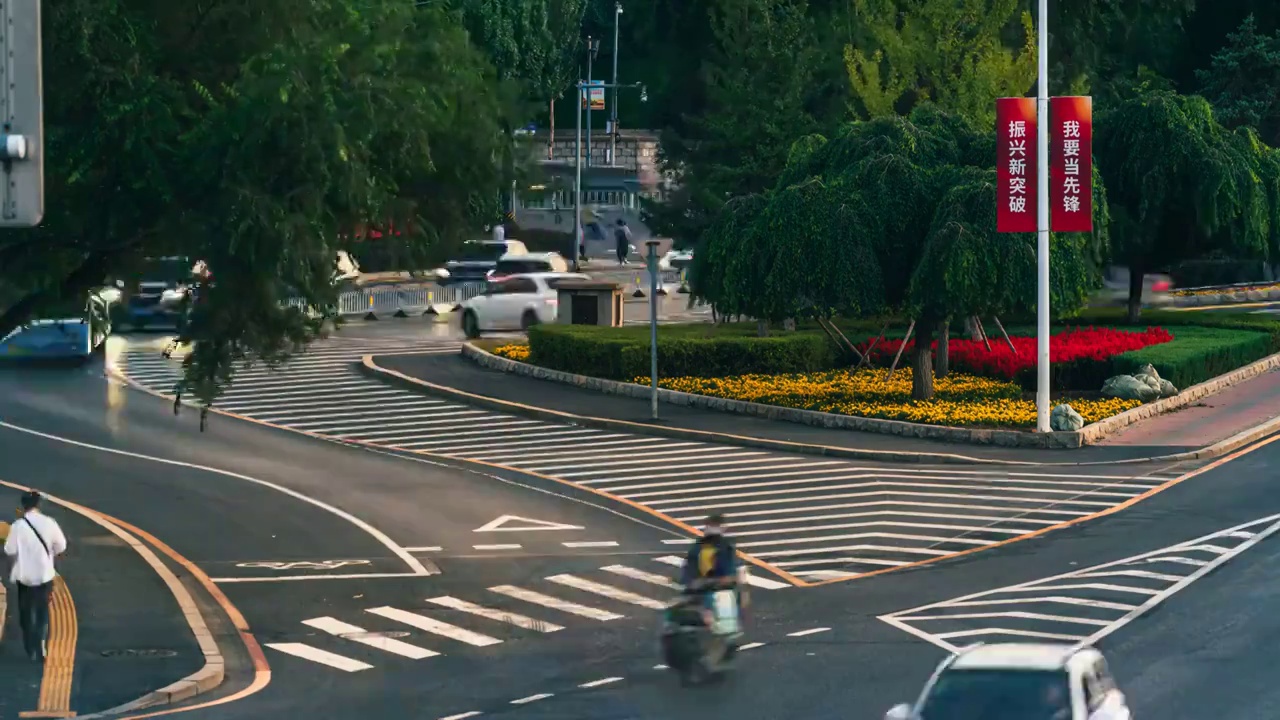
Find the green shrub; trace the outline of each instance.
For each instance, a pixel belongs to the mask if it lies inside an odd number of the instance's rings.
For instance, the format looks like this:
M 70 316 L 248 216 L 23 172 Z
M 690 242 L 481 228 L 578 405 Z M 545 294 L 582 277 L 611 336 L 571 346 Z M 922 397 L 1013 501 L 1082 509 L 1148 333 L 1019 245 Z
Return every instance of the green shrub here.
M 658 354 L 660 377 L 719 377 L 752 373 L 799 373 L 830 369 L 835 363 L 833 348 L 825 336 L 806 330 L 763 337 L 755 337 L 754 326 L 749 333 L 744 324 L 737 326 L 695 325 L 664 325 L 659 329 Z M 625 381 L 648 375 L 650 369 L 649 328 L 641 326 L 618 328 L 564 325 L 542 325 L 530 329 L 529 338 L 532 362 L 543 367 L 572 373 Z
M 1116 356 L 1112 360 L 1113 374 L 1132 374 L 1144 365 L 1151 364 L 1163 378 L 1169 380 L 1180 390 L 1242 367 L 1273 353 L 1273 338 L 1265 332 L 1184 325 L 1166 327 L 1175 338 L 1172 342 L 1152 346 Z

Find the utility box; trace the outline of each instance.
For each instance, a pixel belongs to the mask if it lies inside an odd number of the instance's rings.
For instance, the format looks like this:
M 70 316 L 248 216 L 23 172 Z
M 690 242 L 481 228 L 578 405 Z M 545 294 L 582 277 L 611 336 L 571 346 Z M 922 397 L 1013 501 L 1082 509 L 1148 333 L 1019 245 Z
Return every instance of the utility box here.
M 557 323 L 562 324 L 590 325 L 620 327 L 623 323 L 623 290 L 619 283 L 604 281 L 569 279 L 555 283 L 558 294 L 558 306 Z

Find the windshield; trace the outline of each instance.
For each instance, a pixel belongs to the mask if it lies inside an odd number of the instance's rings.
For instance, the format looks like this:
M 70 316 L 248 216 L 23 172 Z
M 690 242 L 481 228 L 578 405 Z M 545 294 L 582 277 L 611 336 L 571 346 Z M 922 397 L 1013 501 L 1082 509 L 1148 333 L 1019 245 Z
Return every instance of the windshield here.
M 497 263 L 494 270 L 495 274 L 504 275 L 543 272 L 547 272 L 551 270 L 549 262 L 540 260 L 505 260 Z
M 942 673 L 926 699 L 920 715 L 921 720 L 1071 720 L 1069 688 L 1067 674 L 1061 671 L 971 670 L 953 670 Z

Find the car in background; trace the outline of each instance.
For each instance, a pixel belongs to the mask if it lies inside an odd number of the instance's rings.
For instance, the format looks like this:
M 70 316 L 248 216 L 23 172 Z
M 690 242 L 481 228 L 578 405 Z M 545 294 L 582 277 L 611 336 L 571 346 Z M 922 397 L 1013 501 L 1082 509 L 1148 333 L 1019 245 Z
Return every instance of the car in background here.
M 1103 273 L 1103 287 L 1093 295 L 1094 304 L 1100 305 L 1119 306 L 1127 305 L 1129 297 L 1129 283 L 1130 277 L 1128 268 L 1120 266 L 1108 266 Z M 1142 306 L 1147 307 L 1160 307 L 1170 304 L 1173 282 L 1170 275 L 1161 273 L 1145 273 L 1143 279 Z
M 1124 695 L 1118 688 L 1101 653 L 1094 648 L 1052 643 L 998 643 L 970 645 L 944 660 L 927 682 L 916 703 L 896 705 L 885 716 L 886 720 L 1133 720 Z
M 148 258 L 135 281 L 115 280 L 114 285 L 119 291 L 118 302 L 111 306 L 111 323 L 117 331 L 149 328 L 182 329 L 194 282 L 204 263 L 193 264 L 189 257 L 170 257 Z
M 659 270 L 665 272 L 679 272 L 687 270 L 692 265 L 693 257 L 693 250 L 677 250 L 673 249 L 664 254 L 659 261 Z
M 560 254 L 553 252 L 544 253 L 510 253 L 502 256 L 488 274 L 487 279 L 492 281 L 515 275 L 543 273 L 565 273 L 570 272 L 569 264 Z
M 518 240 L 487 240 L 468 241 L 462 245 L 461 259 L 448 261 L 443 268 L 436 269 L 433 273 L 438 283 L 442 285 L 473 282 L 484 282 L 503 256 L 512 255 L 527 255 L 528 250 L 524 243 Z
M 558 314 L 558 293 L 556 286 L 559 281 L 567 279 L 590 279 L 588 275 L 576 273 L 553 272 L 514 275 L 491 281 L 483 293 L 462 303 L 461 323 L 464 334 L 471 339 L 478 338 L 483 332 L 504 331 L 527 331 L 532 325 L 555 322 Z

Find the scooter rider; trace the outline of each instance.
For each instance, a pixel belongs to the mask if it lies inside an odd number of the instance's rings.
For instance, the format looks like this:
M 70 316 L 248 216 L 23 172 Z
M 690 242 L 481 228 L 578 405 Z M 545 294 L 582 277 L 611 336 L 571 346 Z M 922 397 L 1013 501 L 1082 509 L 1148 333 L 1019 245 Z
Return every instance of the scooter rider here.
M 689 551 L 686 557 L 682 575 L 682 584 L 690 591 L 708 593 L 717 590 L 735 588 L 738 572 L 738 562 L 734 543 L 724 535 L 724 516 L 716 512 L 706 519 L 702 536 Z

